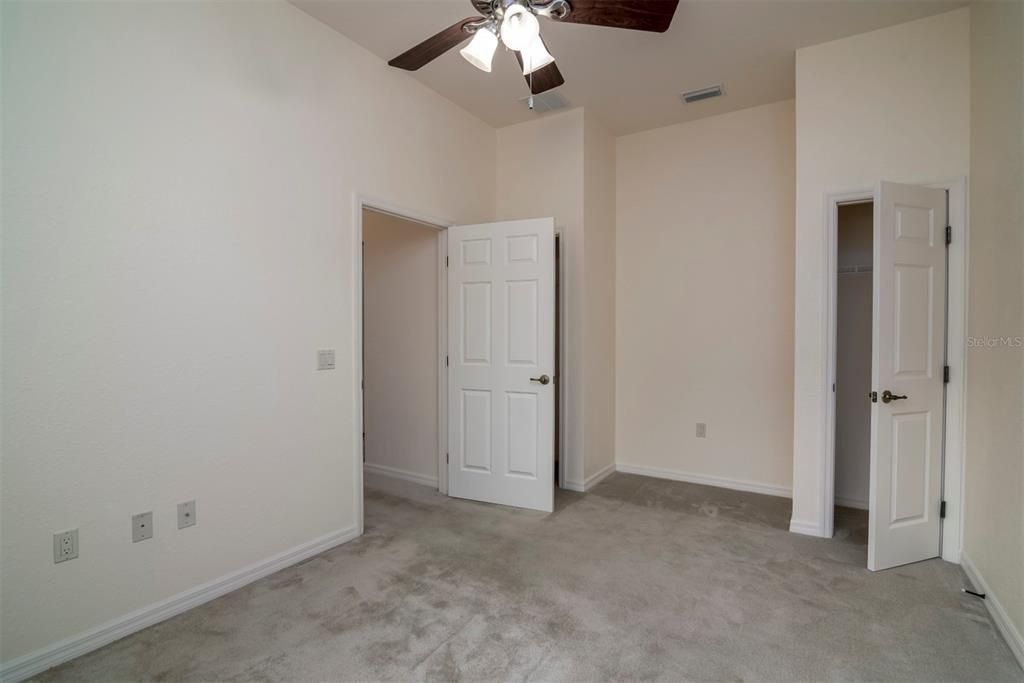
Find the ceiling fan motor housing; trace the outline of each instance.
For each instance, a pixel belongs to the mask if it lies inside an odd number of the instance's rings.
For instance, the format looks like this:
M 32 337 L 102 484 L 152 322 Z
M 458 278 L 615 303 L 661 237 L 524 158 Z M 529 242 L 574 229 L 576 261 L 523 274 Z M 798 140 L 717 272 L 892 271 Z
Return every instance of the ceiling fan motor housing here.
M 500 21 L 510 6 L 515 5 L 521 5 L 535 15 L 558 20 L 563 19 L 568 16 L 572 8 L 569 0 L 471 0 L 471 4 L 480 14 Z

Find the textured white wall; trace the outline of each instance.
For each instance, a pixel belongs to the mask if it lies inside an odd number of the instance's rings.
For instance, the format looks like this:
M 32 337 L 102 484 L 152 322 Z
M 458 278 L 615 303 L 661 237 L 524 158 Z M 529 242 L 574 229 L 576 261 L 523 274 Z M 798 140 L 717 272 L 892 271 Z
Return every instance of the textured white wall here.
M 825 371 L 824 244 L 826 195 L 872 188 L 880 180 L 923 183 L 956 179 L 968 175 L 969 123 L 969 9 L 962 9 L 797 51 L 796 221 L 795 358 L 793 397 L 793 529 L 821 534 L 824 521 L 821 505 L 826 426 L 823 410 L 826 388 Z
M 560 380 L 563 393 L 565 482 L 570 488 L 581 489 L 589 478 L 614 462 L 615 350 L 614 338 L 615 162 L 614 140 L 599 121 L 578 108 L 498 130 L 497 211 L 500 220 L 552 216 L 561 235 L 564 359 Z
M 582 485 L 584 478 L 584 394 L 583 381 L 584 357 L 584 114 L 582 109 L 575 109 L 525 123 L 498 129 L 497 136 L 497 212 L 499 221 L 553 216 L 557 231 L 562 232 L 561 255 L 565 277 L 562 283 L 564 309 L 563 314 L 566 364 L 561 368 L 561 381 L 565 388 L 563 409 L 568 427 L 563 435 L 566 480 Z
M 369 210 L 363 210 L 364 326 L 364 418 L 366 463 L 383 467 L 436 483 L 438 476 L 438 246 L 439 231 L 431 227 Z
M 2 7 L 3 79 L 3 428 L 0 658 L 7 661 L 327 534 L 356 525 L 353 348 L 353 192 L 360 191 L 425 213 L 468 223 L 494 220 L 495 131 L 287 3 L 69 3 L 3 2 Z M 81 558 L 58 565 L 52 563 L 51 533 L 80 528 Z M 131 513 L 154 510 L 155 538 L 133 546 L 129 539 Z M 174 522 L 177 501 L 198 500 L 198 527 L 179 532 Z M 316 349 L 337 348 L 337 370 L 316 372 Z
M 969 335 L 979 338 L 1024 337 L 1024 110 L 1024 4 L 984 2 L 971 7 L 971 133 Z M 964 556 L 988 584 L 990 605 L 999 604 L 1016 630 L 1016 654 L 1024 666 L 1024 441 L 1024 352 L 1020 347 L 980 344 L 968 347 Z
M 793 310 L 794 102 L 786 101 L 617 138 L 616 458 L 618 463 L 682 475 L 744 483 L 783 494 L 789 493 L 791 469 Z M 697 422 L 708 423 L 708 438 L 695 438 Z
M 585 400 L 584 409 L 585 481 L 600 476 L 615 460 L 615 285 L 616 281 L 615 264 L 616 179 L 615 170 L 615 140 L 598 120 L 584 112 L 584 256 L 585 308 L 584 312 L 585 346 L 584 366 Z

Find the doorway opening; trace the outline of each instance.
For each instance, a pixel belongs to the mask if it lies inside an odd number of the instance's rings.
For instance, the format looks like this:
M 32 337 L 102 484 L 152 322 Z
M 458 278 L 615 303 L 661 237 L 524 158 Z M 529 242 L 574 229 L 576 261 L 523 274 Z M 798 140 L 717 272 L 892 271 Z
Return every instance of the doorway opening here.
M 873 217 L 874 205 L 872 201 L 856 201 L 838 205 L 837 214 L 836 325 L 836 379 L 835 383 L 836 409 L 835 422 L 834 515 L 836 536 L 846 538 L 860 545 L 867 546 L 870 470 L 871 406 L 866 399 L 871 390 L 873 264 Z
M 444 317 L 443 227 L 367 206 L 361 208 L 362 240 L 362 394 L 363 412 L 362 445 L 364 473 L 382 475 L 441 489 L 444 436 L 447 427 L 443 407 L 443 393 Z
M 355 376 L 353 444 L 355 448 L 355 509 L 359 533 L 364 531 L 364 474 L 374 474 L 436 488 L 442 495 L 451 495 L 449 476 L 456 459 L 450 448 L 449 385 L 451 381 L 449 335 L 450 261 L 449 239 L 453 222 L 438 219 L 357 194 L 354 198 L 353 265 L 353 323 L 356 343 L 353 355 Z M 551 452 L 555 459 L 551 488 L 558 489 L 565 478 L 560 475 L 565 466 L 561 439 L 565 432 L 561 369 L 564 365 L 559 353 L 548 367 L 553 398 L 553 423 L 546 433 L 552 436 Z M 552 343 L 562 350 L 564 303 L 561 299 L 564 262 L 558 255 L 559 235 L 551 233 L 548 250 L 551 282 L 558 288 L 551 323 Z M 502 247 L 520 250 L 506 255 L 511 263 L 523 261 L 521 234 L 504 237 Z M 459 227 L 465 229 L 495 230 L 494 237 L 520 221 Z M 515 353 L 520 350 L 523 335 L 517 335 Z M 512 285 L 521 286 L 523 280 L 511 280 Z
M 876 570 L 938 556 L 950 562 L 960 562 L 963 524 L 963 453 L 966 346 L 966 277 L 968 234 L 965 178 L 925 185 L 911 185 L 881 181 L 875 188 L 826 195 L 824 264 L 823 271 L 824 364 L 821 413 L 825 416 L 819 503 L 822 536 L 831 537 L 843 528 L 835 507 L 857 496 L 840 496 L 836 488 L 850 483 L 837 468 L 837 442 L 849 440 L 837 434 L 840 346 L 838 330 L 840 278 L 851 278 L 850 274 L 839 275 L 840 212 L 845 220 L 858 210 L 847 205 L 873 204 L 871 318 L 871 388 L 861 399 L 869 403 L 871 412 L 868 500 L 868 568 Z M 858 399 L 851 387 L 850 400 Z M 844 261 L 844 265 L 868 265 Z

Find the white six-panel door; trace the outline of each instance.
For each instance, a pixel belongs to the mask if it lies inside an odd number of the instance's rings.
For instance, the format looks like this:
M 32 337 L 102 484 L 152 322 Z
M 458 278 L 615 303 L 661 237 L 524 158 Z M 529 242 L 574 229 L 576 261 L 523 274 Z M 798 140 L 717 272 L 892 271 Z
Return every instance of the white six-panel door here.
M 449 369 L 448 374 L 449 431 L 449 492 L 451 496 L 547 511 L 553 510 L 554 408 L 555 404 L 554 357 L 555 264 L 553 219 L 548 218 L 451 227 L 448 236 Z
M 944 400 L 946 250 L 945 241 L 946 199 L 944 190 L 882 182 L 875 193 L 875 210 L 872 386 L 878 397 L 872 405 L 872 427 L 868 569 L 877 570 L 939 556 Z

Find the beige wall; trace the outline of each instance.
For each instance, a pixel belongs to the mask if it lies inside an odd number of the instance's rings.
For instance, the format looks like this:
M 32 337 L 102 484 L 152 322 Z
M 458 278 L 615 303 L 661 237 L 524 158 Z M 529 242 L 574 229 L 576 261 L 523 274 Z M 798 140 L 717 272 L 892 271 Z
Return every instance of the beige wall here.
M 563 273 L 563 335 L 564 341 L 561 386 L 564 411 L 568 427 L 562 436 L 566 481 L 581 487 L 584 480 L 584 320 L 584 116 L 582 108 L 499 129 L 497 133 L 497 220 L 543 217 L 553 217 L 556 229 L 562 234 L 561 253 Z
M 873 273 L 859 269 L 873 266 L 873 203 L 840 206 L 838 223 L 837 340 L 835 462 L 835 504 L 868 510 L 870 463 L 871 405 L 866 397 L 871 390 Z
M 969 335 L 977 339 L 1024 336 L 1022 303 L 1024 258 L 1024 79 L 1024 9 L 1021 3 L 981 2 L 971 6 L 971 75 L 972 79 L 971 134 Z M 1024 666 L 1024 507 L 1024 395 L 1024 352 L 1017 346 L 968 345 L 964 560 L 987 585 L 989 606 L 1003 613 L 1016 632 L 1007 636 L 1016 646 L 1016 654 Z
M 824 242 L 826 196 L 831 193 L 871 189 L 879 180 L 918 183 L 952 180 L 969 174 L 969 9 L 964 9 L 796 51 L 796 116 L 797 126 L 795 342 L 793 461 L 793 531 L 821 535 L 824 529 L 823 490 L 825 419 L 825 339 L 824 274 L 826 270 Z
M 584 257 L 585 304 L 584 313 L 585 346 L 584 365 L 585 387 L 584 408 L 585 486 L 589 487 L 599 478 L 609 472 L 615 461 L 615 421 L 616 399 L 615 372 L 615 266 L 616 256 L 615 229 L 616 213 L 615 140 L 593 116 L 585 112 L 584 119 L 584 224 L 585 228 Z
M 793 267 L 794 103 L 786 101 L 618 138 L 617 152 L 616 452 L 618 463 L 647 471 L 711 482 L 746 485 L 764 491 L 787 495 L 792 472 L 791 445 L 793 360 Z M 707 439 L 695 438 L 695 423 L 708 423 Z
M 497 212 L 499 220 L 552 216 L 561 235 L 563 358 L 560 386 L 565 424 L 562 455 L 565 462 L 565 486 L 580 491 L 613 463 L 615 388 L 612 371 L 615 361 L 614 330 L 615 323 L 614 140 L 599 122 L 579 108 L 497 130 Z
M 365 464 L 370 469 L 376 468 L 436 486 L 438 477 L 438 257 L 438 229 L 370 210 L 363 210 L 364 332 L 364 400 Z
M 2 2 L 3 60 L 3 427 L 0 657 L 6 662 L 291 549 L 344 538 L 357 531 L 356 466 L 358 435 L 354 420 L 353 195 L 358 192 L 466 224 L 494 219 L 495 130 L 287 3 L 42 3 Z M 52 559 L 51 533 L 78 527 L 81 558 L 55 566 Z M 153 510 L 155 538 L 138 544 L 129 543 L 130 514 Z M 176 502 L 196 499 L 198 526 L 178 532 L 174 523 Z M 316 372 L 316 350 L 337 349 L 337 370 Z

